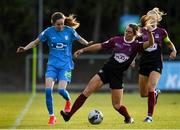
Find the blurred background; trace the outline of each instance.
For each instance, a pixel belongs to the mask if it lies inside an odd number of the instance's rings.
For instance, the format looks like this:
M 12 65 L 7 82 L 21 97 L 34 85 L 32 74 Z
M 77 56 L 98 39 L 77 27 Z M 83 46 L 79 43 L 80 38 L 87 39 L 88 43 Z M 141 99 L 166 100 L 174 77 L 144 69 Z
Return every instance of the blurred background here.
M 81 26 L 76 30 L 82 37 L 89 41 L 92 40 L 96 42 L 102 42 L 107 40 L 111 37 L 117 35 L 122 35 L 124 27 L 128 22 L 139 22 L 139 18 L 149 10 L 155 7 L 159 7 L 162 11 L 167 12 L 159 26 L 164 28 L 168 31 L 170 39 L 175 45 L 179 54 L 180 44 L 180 7 L 179 9 L 180 1 L 178 0 L 125 0 L 28 0 L 1 0 L 0 3 L 0 73 L 0 92 L 9 91 L 31 91 L 32 81 L 32 49 L 23 54 L 16 54 L 16 49 L 20 46 L 24 46 L 26 45 L 37 37 L 41 31 L 51 25 L 50 20 L 51 16 L 55 11 L 59 11 L 63 13 L 67 16 L 70 14 L 75 14 Z M 98 52 L 100 53 L 83 55 L 77 60 L 75 60 L 75 69 L 73 73 L 71 86 L 67 89 L 80 90 L 88 81 L 100 68 L 109 56 L 110 56 L 111 52 Z M 180 59 L 177 53 L 177 60 L 172 62 L 168 59 L 169 51 L 164 45 L 163 50 L 165 64 L 162 77 L 158 87 L 165 91 L 180 91 Z M 48 48 L 45 44 L 37 47 L 38 51 L 37 66 L 37 91 L 44 87 L 44 75 L 46 68 L 47 56 L 48 52 Z M 138 90 L 137 84 L 138 82 L 138 60 L 135 68 L 129 68 L 125 74 L 125 85 L 127 90 Z M 73 52 L 78 49 L 85 46 L 74 43 L 73 48 Z

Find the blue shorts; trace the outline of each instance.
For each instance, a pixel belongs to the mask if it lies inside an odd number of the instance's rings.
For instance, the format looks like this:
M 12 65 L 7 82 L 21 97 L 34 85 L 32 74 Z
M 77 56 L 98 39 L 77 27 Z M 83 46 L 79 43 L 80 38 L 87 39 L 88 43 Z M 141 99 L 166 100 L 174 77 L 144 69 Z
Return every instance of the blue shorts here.
M 71 82 L 71 70 L 59 69 L 53 66 L 49 65 L 48 64 L 45 76 L 47 79 L 49 77 L 54 79 L 56 81 L 64 80 L 68 82 Z

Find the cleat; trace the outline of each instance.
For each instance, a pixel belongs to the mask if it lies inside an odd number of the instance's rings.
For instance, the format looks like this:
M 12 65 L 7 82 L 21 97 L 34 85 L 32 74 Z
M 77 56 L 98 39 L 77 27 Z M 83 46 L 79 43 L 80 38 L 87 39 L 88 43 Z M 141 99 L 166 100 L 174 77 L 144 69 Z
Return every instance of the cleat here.
M 66 122 L 70 120 L 70 117 L 67 112 L 61 111 L 60 112 L 60 113 L 63 118 L 65 122 L 66 120 Z
M 143 122 L 151 123 L 153 121 L 152 118 L 153 117 L 147 116 L 144 120 Z
M 158 97 L 161 92 L 159 89 L 156 89 L 155 92 L 155 97 L 156 99 L 155 104 L 157 104 Z
M 70 113 L 71 107 L 71 102 L 70 101 L 66 101 L 66 106 L 65 104 L 64 112 L 68 113 L 69 111 Z
M 134 123 L 134 119 L 130 117 L 129 119 L 125 119 L 124 122 L 126 124 L 130 124 Z
M 50 125 L 54 125 L 56 121 L 56 117 L 54 116 L 50 116 L 48 123 Z

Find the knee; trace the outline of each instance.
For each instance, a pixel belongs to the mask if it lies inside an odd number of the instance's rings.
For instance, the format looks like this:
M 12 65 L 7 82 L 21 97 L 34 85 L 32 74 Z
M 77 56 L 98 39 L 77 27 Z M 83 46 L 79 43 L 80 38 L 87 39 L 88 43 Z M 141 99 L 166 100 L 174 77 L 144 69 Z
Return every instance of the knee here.
M 148 84 L 148 88 L 155 88 L 157 84 L 157 82 L 155 81 L 150 81 L 152 82 L 148 82 L 147 86 Z
M 152 92 L 155 91 L 156 85 L 156 83 L 151 83 L 149 84 L 148 85 L 148 92 Z
M 156 82 L 152 82 L 150 85 L 154 87 L 152 88 L 155 88 L 157 84 Z

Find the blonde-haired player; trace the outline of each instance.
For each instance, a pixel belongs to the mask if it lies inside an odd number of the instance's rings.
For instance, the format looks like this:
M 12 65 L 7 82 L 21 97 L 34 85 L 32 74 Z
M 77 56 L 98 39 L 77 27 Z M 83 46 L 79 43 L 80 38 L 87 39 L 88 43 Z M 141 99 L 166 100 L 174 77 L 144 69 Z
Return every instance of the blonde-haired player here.
M 159 22 L 162 20 L 162 16 L 167 14 L 163 13 L 165 12 L 158 10 L 160 9 L 156 7 L 151 10 L 149 10 L 145 16 L 151 19 L 152 33 L 153 31 L 154 41 L 155 41 L 152 47 L 147 48 L 142 54 L 140 59 L 139 70 L 139 81 L 140 93 L 141 97 L 148 97 L 148 111 L 147 116 L 144 120 L 144 122 L 149 122 L 149 123 L 153 121 L 152 118 L 154 110 L 155 105 L 157 102 L 158 93 L 161 92 L 157 89 L 156 91 L 156 87 L 161 75 L 162 70 L 163 66 L 162 64 L 163 60 L 162 55 L 162 45 L 164 44 L 168 45 L 167 46 L 171 51 L 170 55 L 170 59 L 175 59 L 176 57 L 176 53 L 177 53 L 174 45 L 169 38 L 168 34 L 165 29 L 158 27 Z M 142 29 L 142 37 L 143 41 L 146 41 L 147 39 L 147 34 L 148 34 L 146 30 Z

